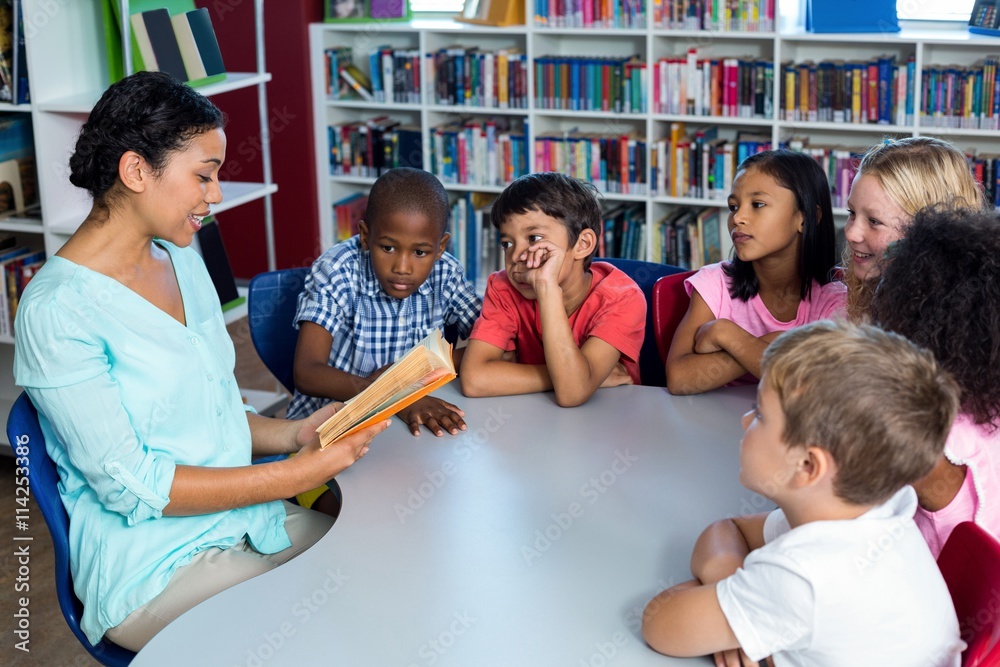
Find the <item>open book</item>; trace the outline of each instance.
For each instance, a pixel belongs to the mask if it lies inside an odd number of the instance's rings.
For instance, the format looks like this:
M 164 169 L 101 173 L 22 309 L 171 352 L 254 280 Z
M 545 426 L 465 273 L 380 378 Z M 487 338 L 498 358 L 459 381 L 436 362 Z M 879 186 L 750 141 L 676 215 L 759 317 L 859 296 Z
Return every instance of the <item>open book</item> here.
M 440 330 L 434 330 L 382 373 L 367 389 L 347 401 L 343 408 L 317 428 L 322 449 L 343 437 L 356 432 L 393 415 L 456 377 L 451 345 L 444 340 Z

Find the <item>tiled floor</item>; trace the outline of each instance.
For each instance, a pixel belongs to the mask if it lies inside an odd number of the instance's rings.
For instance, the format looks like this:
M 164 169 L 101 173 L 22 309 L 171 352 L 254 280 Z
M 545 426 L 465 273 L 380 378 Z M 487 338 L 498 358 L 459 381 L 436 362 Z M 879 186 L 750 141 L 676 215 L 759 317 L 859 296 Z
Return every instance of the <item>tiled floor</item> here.
M 15 462 L 12 458 L 0 455 L 0 504 L 0 542 L 0 623 L 0 664 L 7 666 L 58 667 L 89 667 L 100 665 L 91 658 L 71 633 L 58 607 L 53 576 L 54 560 L 51 540 L 37 507 L 31 502 L 28 531 L 15 530 L 14 518 L 15 498 Z M 246 329 L 246 319 L 229 326 L 237 351 L 236 377 L 241 387 L 274 391 L 276 382 L 257 357 Z M 29 597 L 30 653 L 14 649 L 14 613 L 19 609 L 18 598 Z M 14 553 L 15 547 L 26 543 L 14 541 L 15 532 L 19 536 L 31 536 L 29 571 L 26 582 L 18 582 L 20 565 Z M 16 590 L 16 586 L 30 585 L 29 591 Z

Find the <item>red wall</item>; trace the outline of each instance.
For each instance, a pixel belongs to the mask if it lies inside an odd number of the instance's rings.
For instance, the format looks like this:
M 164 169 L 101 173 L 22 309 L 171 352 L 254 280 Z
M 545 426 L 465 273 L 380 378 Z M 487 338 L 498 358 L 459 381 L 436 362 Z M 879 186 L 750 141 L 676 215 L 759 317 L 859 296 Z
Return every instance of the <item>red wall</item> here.
M 264 2 L 265 64 L 273 79 L 267 86 L 273 179 L 280 189 L 272 198 L 273 204 L 277 268 L 308 265 L 319 254 L 318 215 L 308 47 L 308 24 L 322 19 L 322 0 L 269 0 Z M 221 173 L 222 180 L 257 181 L 263 180 L 256 88 L 215 95 L 212 100 L 229 116 L 227 127 L 227 158 Z M 217 216 L 235 277 L 247 279 L 267 269 L 264 218 L 264 205 L 262 201 L 240 206 Z M 254 44 L 254 4 L 252 0 L 199 0 L 198 5 L 209 9 L 228 71 L 250 72 L 257 68 Z

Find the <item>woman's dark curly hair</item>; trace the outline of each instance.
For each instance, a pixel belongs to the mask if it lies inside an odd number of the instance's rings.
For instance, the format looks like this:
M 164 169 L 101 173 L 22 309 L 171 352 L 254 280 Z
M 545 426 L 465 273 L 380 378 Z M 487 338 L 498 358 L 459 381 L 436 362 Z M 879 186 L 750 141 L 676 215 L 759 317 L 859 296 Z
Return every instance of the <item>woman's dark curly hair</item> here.
M 127 151 L 135 151 L 149 163 L 155 174 L 160 174 L 171 154 L 185 147 L 190 140 L 203 132 L 224 127 L 226 117 L 208 99 L 166 73 L 140 71 L 123 79 L 108 88 L 93 109 L 82 128 L 69 163 L 71 184 L 89 191 L 97 207 L 106 210 L 114 194 L 114 187 L 119 182 L 118 169 L 120 158 Z
M 814 158 L 804 154 L 787 150 L 773 150 L 755 154 L 745 159 L 739 166 L 739 171 L 755 169 L 775 179 L 780 186 L 794 193 L 797 208 L 804 216 L 798 272 L 801 283 L 800 298 L 805 299 L 809 297 L 813 280 L 822 286 L 832 281 L 836 259 L 836 244 L 830 188 L 826 173 Z M 722 266 L 730 282 L 729 290 L 731 298 L 748 301 L 758 293 L 759 285 L 752 263 L 741 260 L 734 252 L 732 260 Z
M 890 261 L 886 265 L 872 303 L 873 321 L 884 329 L 898 333 L 933 352 L 938 361 L 953 375 L 961 389 L 961 410 L 973 417 L 976 423 L 1000 427 L 1000 218 L 993 213 L 937 206 L 918 211 L 903 240 L 890 247 Z

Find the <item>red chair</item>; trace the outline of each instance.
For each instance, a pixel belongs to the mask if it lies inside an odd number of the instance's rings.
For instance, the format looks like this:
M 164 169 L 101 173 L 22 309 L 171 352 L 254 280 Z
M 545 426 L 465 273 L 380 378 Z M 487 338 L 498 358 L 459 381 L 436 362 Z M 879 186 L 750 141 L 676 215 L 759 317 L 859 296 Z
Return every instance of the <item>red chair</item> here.
M 952 597 L 959 622 L 962 639 L 969 645 L 962 657 L 962 667 L 994 667 L 1000 665 L 1000 585 L 1000 545 L 995 538 L 973 522 L 964 522 L 955 527 L 938 557 L 938 564 Z
M 652 308 L 653 312 L 653 328 L 662 364 L 664 363 L 675 331 L 687 311 L 690 301 L 683 284 L 684 280 L 696 271 L 686 271 L 665 276 L 657 280 L 653 288 Z

